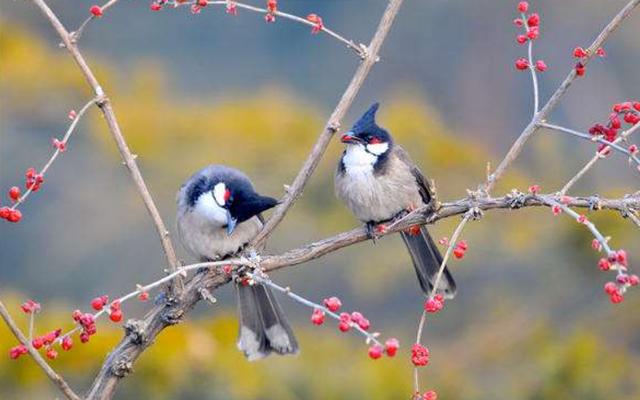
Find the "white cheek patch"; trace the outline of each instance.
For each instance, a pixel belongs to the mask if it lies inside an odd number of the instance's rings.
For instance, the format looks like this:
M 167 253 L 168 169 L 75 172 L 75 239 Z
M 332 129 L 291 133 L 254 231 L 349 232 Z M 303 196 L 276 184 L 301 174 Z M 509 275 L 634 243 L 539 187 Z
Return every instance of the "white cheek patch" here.
M 377 143 L 375 144 L 368 144 L 367 147 L 368 152 L 372 153 L 378 156 L 385 153 L 388 149 L 390 144 L 386 143 Z
M 216 184 L 213 190 L 213 195 L 217 204 L 221 206 L 224 206 L 226 202 L 225 197 L 226 190 L 226 186 L 225 183 L 221 182 L 217 184 Z
M 211 191 L 201 195 L 196 202 L 194 209 L 194 213 L 206 220 L 218 226 L 223 226 L 227 224 L 227 213 L 225 209 L 218 205 Z
M 363 145 L 358 144 L 347 146 L 346 153 L 343 158 L 343 163 L 348 174 L 359 173 L 373 172 L 373 166 L 377 160 L 377 156 L 366 151 Z

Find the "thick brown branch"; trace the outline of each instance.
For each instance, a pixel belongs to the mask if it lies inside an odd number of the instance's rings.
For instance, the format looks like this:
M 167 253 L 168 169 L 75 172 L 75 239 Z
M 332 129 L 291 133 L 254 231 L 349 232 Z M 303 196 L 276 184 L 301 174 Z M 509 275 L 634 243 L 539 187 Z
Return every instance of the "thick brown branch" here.
M 509 196 L 496 198 L 474 199 L 465 198 L 454 202 L 444 203 L 438 211 L 432 214 L 424 214 L 430 210 L 426 207 L 417 210 L 388 226 L 386 231 L 383 235 L 394 233 L 408 228 L 413 225 L 420 224 L 432 224 L 442 219 L 464 214 L 471 209 L 476 208 L 482 211 L 497 209 L 519 209 L 517 208 L 548 206 L 551 200 L 558 200 L 555 194 L 540 195 L 523 195 L 517 197 Z M 260 264 L 265 271 L 271 271 L 294 265 L 304 263 L 340 249 L 369 239 L 364 226 L 286 252 L 280 255 L 270 256 L 264 256 Z M 621 199 L 601 199 L 593 197 L 576 197 L 566 204 L 569 207 L 604 209 L 618 211 L 627 216 L 630 210 L 640 210 L 640 196 L 631 196 Z
M 290 208 L 302 193 L 306 184 L 318 165 L 341 121 L 347 112 L 363 84 L 371 69 L 377 60 L 380 49 L 391 27 L 403 0 L 391 0 L 386 9 L 370 44 L 367 49 L 367 54 L 360 65 L 329 119 L 322 134 L 318 138 L 307 159 L 282 200 L 281 204 L 277 207 L 271 217 L 266 223 L 263 229 L 251 244 L 259 249 L 274 229 L 282 220 Z
M 124 163 L 128 169 L 132 178 L 157 229 L 167 260 L 172 271 L 179 267 L 179 263 L 167 229 L 163 221 L 144 180 L 135 160 L 135 156 L 131 152 L 125 140 L 110 102 L 92 71 L 77 47 L 74 38 L 66 29 L 44 0 L 32 0 L 51 23 L 82 72 L 91 87 L 99 98 L 98 104 L 107 122 L 110 132 L 116 143 Z M 110 1 L 108 5 L 114 4 L 116 1 Z
M 539 129 L 541 122 L 544 122 L 577 77 L 575 69 L 572 69 L 563 82 L 544 106 L 533 118 L 509 150 L 507 154 L 487 181 L 482 188 L 487 193 L 491 191 L 497 182 L 504 174 L 508 168 L 520 154 L 526 143 L 533 133 Z M 587 64 L 592 57 L 596 54 L 597 49 L 601 47 L 612 33 L 618 28 L 625 18 L 629 16 L 634 9 L 640 4 L 640 0 L 631 0 L 611 21 L 602 31 L 587 50 L 588 56 L 584 59 L 583 64 Z
M 0 315 L 20 343 L 27 347 L 30 354 L 36 363 L 45 373 L 49 378 L 69 400 L 80 400 L 81 398 L 74 392 L 63 378 L 52 369 L 37 350 L 31 346 L 29 341 L 18 327 L 10 315 L 4 304 L 0 300 Z

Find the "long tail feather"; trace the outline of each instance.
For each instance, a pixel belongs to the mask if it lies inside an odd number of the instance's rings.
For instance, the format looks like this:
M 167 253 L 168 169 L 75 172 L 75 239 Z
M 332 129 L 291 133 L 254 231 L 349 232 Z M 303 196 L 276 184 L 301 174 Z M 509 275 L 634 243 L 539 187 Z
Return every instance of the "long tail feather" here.
M 292 330 L 281 308 L 270 289 L 262 285 L 256 285 L 244 286 L 236 283 L 236 290 L 238 301 L 238 309 L 240 325 L 240 330 L 237 345 L 250 361 L 258 360 L 267 356 L 273 351 L 279 354 L 294 354 L 298 352 L 298 345 Z
M 436 245 L 430 235 L 426 227 L 422 226 L 419 235 L 412 235 L 405 232 L 400 233 L 408 249 L 412 259 L 422 291 L 426 294 L 430 294 L 432 290 L 443 259 Z M 456 284 L 449 270 L 445 267 L 442 277 L 435 292 L 437 294 L 442 294 L 447 298 L 453 298 L 456 293 Z

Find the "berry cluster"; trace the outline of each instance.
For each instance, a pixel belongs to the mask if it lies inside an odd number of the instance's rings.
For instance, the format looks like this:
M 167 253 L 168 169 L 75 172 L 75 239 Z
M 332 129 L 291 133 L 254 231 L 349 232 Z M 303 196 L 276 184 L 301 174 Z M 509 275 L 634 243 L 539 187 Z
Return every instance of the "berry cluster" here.
M 265 21 L 269 23 L 271 23 L 275 22 L 275 14 L 277 11 L 277 0 L 267 0 L 267 13 L 265 16 Z
M 609 142 L 615 141 L 618 137 L 618 135 L 623 126 L 623 122 L 633 126 L 639 122 L 640 122 L 640 101 L 629 101 L 616 104 L 612 107 L 612 111 L 609 117 L 608 121 L 605 125 L 598 123 L 594 124 L 589 130 L 589 134 L 595 137 L 600 137 Z M 628 150 L 632 154 L 638 153 L 638 145 L 630 145 Z M 598 149 L 599 152 L 603 150 L 607 145 L 600 143 Z M 605 152 L 605 155 L 609 154 L 610 149 Z
M 411 359 L 414 366 L 419 367 L 428 365 L 429 361 L 430 353 L 428 349 L 424 346 L 416 342 L 412 347 L 411 352 Z
M 468 244 L 465 240 L 461 240 L 463 241 L 458 242 L 453 250 L 453 254 L 455 258 L 460 259 L 464 257 L 466 252 L 468 248 Z
M 517 9 L 521 13 L 521 17 L 517 18 L 513 21 L 516 26 L 523 29 L 523 33 L 516 36 L 516 42 L 521 45 L 529 44 L 540 37 L 540 16 L 536 13 L 527 14 L 529 7 L 528 2 L 524 1 L 518 4 Z M 523 71 L 532 68 L 534 68 L 540 72 L 546 71 L 548 67 L 543 60 L 537 60 L 534 64 L 532 59 L 522 57 L 517 59 L 515 62 L 516 69 Z
M 586 72 L 586 60 L 589 56 L 589 49 L 585 50 L 584 48 L 580 47 L 576 47 L 573 52 L 573 55 L 578 61 L 575 66 L 576 76 L 584 76 Z M 606 53 L 603 48 L 598 48 L 595 53 L 600 57 L 605 57 Z
M 428 313 L 436 313 L 440 311 L 444 308 L 445 302 L 445 300 L 442 294 L 438 294 L 432 297 L 431 297 L 425 301 L 424 306 L 424 310 Z
M 321 32 L 324 27 L 322 18 L 316 14 L 308 14 L 306 18 L 308 21 L 313 23 L 314 25 L 312 28 L 311 33 L 314 34 Z
M 359 328 L 361 331 L 366 332 L 370 329 L 370 322 L 362 313 L 355 311 L 350 313 L 346 312 L 342 312 L 339 314 L 334 314 L 340 311 L 342 303 L 339 297 L 333 297 L 325 298 L 322 303 L 324 308 L 318 307 L 314 308 L 310 319 L 313 324 L 317 325 L 321 325 L 325 322 L 325 318 L 327 313 L 338 320 L 338 329 L 342 332 L 347 332 L 355 327 Z M 385 353 L 390 357 L 394 357 L 399 349 L 399 341 L 395 338 L 388 339 L 383 345 L 375 340 L 377 334 L 367 334 L 367 341 L 374 340 L 374 343 L 369 347 L 368 352 L 369 357 L 375 360 L 381 358 Z
M 617 271 L 617 276 L 615 282 L 607 282 L 604 287 L 604 291 L 609 297 L 611 302 L 615 304 L 621 303 L 624 299 L 624 294 L 628 288 L 640 285 L 640 277 L 634 274 L 630 275 L 626 273 L 628 265 L 628 260 L 626 252 L 624 250 L 612 251 L 606 258 L 601 258 L 598 263 L 598 268 L 602 271 L 606 271 L 613 270 Z M 596 247 L 592 244 L 594 248 Z
M 31 192 L 35 192 L 39 190 L 44 181 L 44 178 L 42 174 L 36 173 L 35 169 L 31 167 L 26 170 L 25 175 L 25 188 Z M 4 219 L 10 222 L 17 223 L 22 219 L 22 213 L 15 206 L 11 207 L 0 207 L 0 219 Z M 8 192 L 9 199 L 13 202 L 19 202 L 26 194 L 22 195 L 21 189 L 17 186 L 12 186 Z

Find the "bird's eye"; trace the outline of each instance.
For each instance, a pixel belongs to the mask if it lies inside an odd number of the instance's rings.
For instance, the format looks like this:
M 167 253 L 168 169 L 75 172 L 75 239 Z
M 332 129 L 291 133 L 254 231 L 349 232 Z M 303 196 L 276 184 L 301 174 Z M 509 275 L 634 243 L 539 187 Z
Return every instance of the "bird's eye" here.
M 371 144 L 378 144 L 382 143 L 382 140 L 380 138 L 373 136 L 372 136 L 368 138 L 368 143 Z

